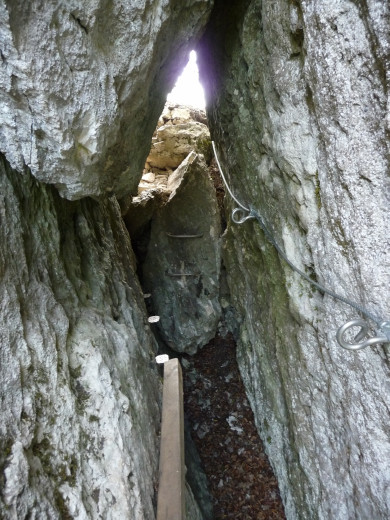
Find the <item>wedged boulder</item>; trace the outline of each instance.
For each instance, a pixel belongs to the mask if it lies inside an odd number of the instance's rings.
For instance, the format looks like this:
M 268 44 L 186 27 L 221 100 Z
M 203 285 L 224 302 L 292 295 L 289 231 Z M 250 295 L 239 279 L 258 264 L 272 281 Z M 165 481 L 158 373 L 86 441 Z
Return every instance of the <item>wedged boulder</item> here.
M 220 315 L 219 294 L 220 259 L 220 218 L 214 189 L 208 174 L 208 168 L 202 156 L 192 152 L 172 175 L 169 180 L 169 187 L 173 190 L 167 203 L 156 211 L 153 217 L 151 227 L 151 236 L 143 271 L 144 286 L 146 291 L 151 293 L 155 312 L 161 317 L 159 325 L 161 333 L 167 344 L 176 351 L 193 354 L 214 336 Z
M 151 147 L 146 161 L 141 180 L 138 186 L 138 194 L 140 198 L 131 199 L 130 197 L 124 198 L 121 202 L 124 208 L 124 215 L 131 204 L 144 206 L 146 199 L 150 199 L 158 192 L 168 195 L 171 190 L 167 185 L 169 177 L 192 150 L 204 155 L 207 165 L 210 161 L 212 153 L 210 135 L 207 124 L 207 117 L 203 110 L 179 104 L 166 103 L 163 111 L 158 121 L 157 126 L 153 135 Z

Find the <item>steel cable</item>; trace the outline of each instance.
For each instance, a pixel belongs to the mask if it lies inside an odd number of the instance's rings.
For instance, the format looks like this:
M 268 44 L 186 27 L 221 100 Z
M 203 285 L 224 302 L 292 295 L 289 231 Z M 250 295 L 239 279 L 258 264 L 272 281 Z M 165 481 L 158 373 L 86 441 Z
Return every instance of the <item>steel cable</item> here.
M 268 240 L 291 269 L 296 272 L 310 284 L 318 289 L 321 293 L 326 294 L 337 300 L 338 300 L 353 308 L 372 321 L 377 324 L 381 332 L 382 336 L 375 338 L 368 339 L 361 343 L 351 344 L 346 342 L 342 337 L 348 328 L 355 326 L 359 326 L 363 329 L 355 338 L 355 341 L 361 341 L 363 330 L 367 333 L 368 327 L 363 327 L 358 320 L 352 320 L 340 328 L 337 335 L 338 342 L 345 348 L 351 350 L 359 350 L 371 345 L 390 341 L 390 323 L 377 318 L 370 312 L 362 306 L 314 281 L 305 273 L 289 260 L 288 256 L 275 240 L 272 234 L 266 225 L 261 215 L 252 207 L 247 207 L 238 200 L 233 193 L 227 181 L 220 164 L 216 150 L 215 143 L 212 142 L 215 157 L 221 176 L 228 191 L 233 200 L 236 202 L 241 209 L 237 208 L 233 210 L 232 217 L 233 221 L 237 224 L 241 224 L 250 219 L 256 219 Z M 239 212 L 246 212 L 248 215 L 239 219 L 234 216 Z

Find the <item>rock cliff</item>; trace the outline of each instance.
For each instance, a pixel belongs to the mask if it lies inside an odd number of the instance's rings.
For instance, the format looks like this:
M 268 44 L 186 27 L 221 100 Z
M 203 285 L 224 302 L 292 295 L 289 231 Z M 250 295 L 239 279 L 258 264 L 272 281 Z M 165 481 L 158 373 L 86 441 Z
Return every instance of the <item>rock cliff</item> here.
M 147 321 L 142 293 L 134 272 L 133 254 L 127 232 L 121 221 L 119 207 L 114 197 L 100 203 L 87 199 L 76 203 L 61 199 L 54 188 L 41 185 L 26 170 L 23 175 L 11 169 L 2 157 L 1 162 L 1 234 L 0 273 L 1 351 L 0 391 L 1 399 L 1 480 L 0 509 L 2 518 L 24 518 L 29 515 L 45 518 L 153 518 L 153 490 L 156 482 L 159 422 L 159 378 L 154 367 L 155 346 Z
M 116 198 L 136 191 L 154 129 L 167 95 L 185 61 L 192 42 L 206 22 L 212 4 L 208 1 L 92 2 L 22 1 L 0 1 L 0 149 L 1 153 L 0 180 L 0 316 L 0 393 L 1 397 L 0 454 L 0 516 L 5 519 L 26 518 L 154 518 L 160 423 L 160 378 L 154 366 L 156 344 L 149 327 L 143 295 L 135 271 L 134 255 Z M 198 519 L 200 515 L 193 504 L 189 513 Z
M 251 205 L 260 212 L 275 238 L 291 260 L 310 277 L 348 297 L 382 319 L 390 319 L 389 218 L 388 110 L 389 62 L 389 6 L 384 2 L 249 0 L 241 2 L 217 2 L 198 54 L 207 102 L 210 128 L 233 190 L 244 205 Z M 355 310 L 313 289 L 279 257 L 255 220 L 239 225 L 230 222 L 224 244 L 224 260 L 239 325 L 239 363 L 262 436 L 279 480 L 288 518 L 326 519 L 387 518 L 390 510 L 388 462 L 390 453 L 389 424 L 389 347 L 378 346 L 357 352 L 342 350 L 334 338 L 338 327 L 357 315 Z
M 122 518 L 153 519 L 158 449 L 160 381 L 154 366 L 155 341 L 149 326 L 132 248 L 121 214 L 129 194 L 135 194 L 165 98 L 184 62 L 187 52 L 202 35 L 198 48 L 211 132 L 235 195 L 259 211 L 287 256 L 311 278 L 348 297 L 381 318 L 390 320 L 389 217 L 389 5 L 381 0 L 243 0 L 239 1 L 173 0 L 86 2 L 0 0 L 0 246 L 0 407 L 0 513 L 3 518 Z M 335 340 L 336 329 L 357 312 L 312 288 L 282 260 L 254 220 L 237 225 L 230 221 L 224 237 L 223 256 L 234 315 L 229 325 L 238 333 L 240 366 L 256 421 L 278 478 L 288 519 L 386 519 L 390 516 L 389 437 L 389 347 L 377 346 L 357 352 L 342 350 Z M 191 497 L 193 518 L 201 515 Z

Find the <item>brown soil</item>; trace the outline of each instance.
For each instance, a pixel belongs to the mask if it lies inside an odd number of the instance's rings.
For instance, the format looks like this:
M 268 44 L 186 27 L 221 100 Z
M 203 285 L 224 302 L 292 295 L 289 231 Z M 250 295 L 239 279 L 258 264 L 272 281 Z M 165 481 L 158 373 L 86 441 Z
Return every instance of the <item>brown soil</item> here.
M 285 517 L 276 479 L 263 448 L 254 423 L 253 414 L 247 400 L 236 362 L 234 340 L 230 334 L 226 338 L 218 337 L 213 340 L 194 357 L 183 356 L 183 363 L 185 412 L 191 425 L 191 434 L 199 453 L 209 484 L 214 503 L 214 520 L 226 519 L 244 520 L 281 520 Z

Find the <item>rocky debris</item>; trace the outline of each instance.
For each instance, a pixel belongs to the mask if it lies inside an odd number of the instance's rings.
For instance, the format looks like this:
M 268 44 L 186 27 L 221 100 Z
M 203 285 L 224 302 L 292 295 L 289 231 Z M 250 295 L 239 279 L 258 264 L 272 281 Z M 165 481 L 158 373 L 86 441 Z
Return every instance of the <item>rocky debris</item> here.
M 192 150 L 207 156 L 210 160 L 210 136 L 207 126 L 197 122 L 190 122 L 181 124 L 169 125 L 165 125 L 158 128 L 156 137 L 152 139 L 152 147 L 147 160 L 147 165 L 152 169 L 176 169 Z
M 183 357 L 182 362 L 184 379 L 185 412 L 188 418 L 191 434 L 198 449 L 209 483 L 209 488 L 213 498 L 214 512 L 212 518 L 216 520 L 228 519 L 241 520 L 281 520 L 285 518 L 276 480 L 257 432 L 253 417 L 239 373 L 235 356 L 235 342 L 229 333 L 226 337 L 217 336 L 194 357 Z
M 388 105 L 389 71 L 388 63 L 390 4 L 381 0 L 367 2 L 260 0 L 233 2 L 216 1 L 212 18 L 197 53 L 200 77 L 206 92 L 209 126 L 234 193 L 244 204 L 256 207 L 291 260 L 314 279 L 347 296 L 383 319 L 390 319 L 389 292 L 390 281 L 389 256 L 390 247 Z M 351 353 L 340 348 L 335 338 L 337 328 L 357 315 L 354 310 L 312 289 L 278 257 L 255 221 L 238 226 L 230 222 L 224 244 L 224 261 L 239 328 L 238 360 L 257 425 L 278 478 L 287 518 L 327 519 L 366 518 L 390 518 L 389 474 L 390 444 L 387 413 L 390 408 L 388 345 Z
M 0 149 L 13 167 L 20 171 L 27 165 L 38 180 L 55 185 L 63 196 L 74 199 L 88 195 L 97 196 L 113 191 L 119 198 L 136 191 L 153 132 L 167 94 L 172 88 L 187 59 L 189 51 L 204 28 L 212 3 L 208 0 L 137 2 L 114 0 L 110 2 L 84 2 L 80 0 L 65 2 L 32 0 L 27 9 L 24 0 L 0 1 L 1 43 L 0 99 L 3 109 L 0 113 Z
M 207 119 L 204 111 L 185 106 L 167 103 L 160 117 L 153 137 L 150 151 L 146 161 L 141 181 L 138 187 L 138 194 L 142 195 L 146 190 L 147 194 L 152 190 L 158 189 L 162 192 L 171 193 L 168 184 L 168 179 L 174 170 L 178 167 L 191 151 L 202 154 L 209 165 L 212 155 L 210 134 L 207 125 Z M 133 199 L 134 205 L 139 201 Z
M 156 210 L 151 221 L 151 233 L 145 261 L 142 267 L 144 290 L 152 295 L 153 312 L 161 317 L 159 328 L 166 343 L 174 350 L 194 354 L 198 348 L 206 344 L 215 334 L 221 311 L 219 303 L 220 247 L 220 218 L 214 189 L 208 174 L 208 168 L 202 157 L 193 151 L 181 164 L 169 178 L 168 186 L 171 191 L 168 201 Z
M 207 116 L 204 110 L 196 108 L 189 106 L 183 105 L 167 102 L 157 124 L 157 128 L 170 124 L 172 125 L 181 124 L 188 122 L 198 122 L 208 126 L 207 121 Z

